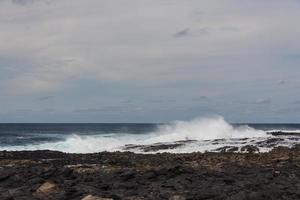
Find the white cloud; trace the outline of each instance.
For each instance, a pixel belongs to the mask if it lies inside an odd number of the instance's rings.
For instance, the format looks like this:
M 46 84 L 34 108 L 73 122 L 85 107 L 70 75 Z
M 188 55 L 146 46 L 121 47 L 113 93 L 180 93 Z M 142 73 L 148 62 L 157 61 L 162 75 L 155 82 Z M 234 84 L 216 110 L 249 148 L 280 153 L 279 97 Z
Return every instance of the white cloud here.
M 49 2 L 49 1 L 17 0 L 12 2 L 7 0 L 0 3 L 0 56 L 13 58 L 25 61 L 28 67 L 24 70 L 22 65 L 14 66 L 16 70 L 10 80 L 0 80 L 5 87 L 18 92 L 36 92 L 54 90 L 61 88 L 71 80 L 83 78 L 113 81 L 132 82 L 139 84 L 159 84 L 163 85 L 172 81 L 181 81 L 200 80 L 208 82 L 237 81 L 251 80 L 263 78 L 273 65 L 272 56 L 282 52 L 281 47 L 287 46 L 291 50 L 299 49 L 300 45 L 295 42 L 300 30 L 292 21 L 300 15 L 295 7 L 296 1 L 280 1 L 276 0 L 271 2 L 253 1 L 245 3 L 235 0 L 224 2 L 216 1 L 155 1 L 145 0 L 133 1 L 65 0 Z M 174 33 L 181 36 L 189 36 L 178 39 L 173 37 Z M 283 9 L 288 11 L 288 15 L 283 15 Z M 272 73 L 268 76 L 272 79 Z

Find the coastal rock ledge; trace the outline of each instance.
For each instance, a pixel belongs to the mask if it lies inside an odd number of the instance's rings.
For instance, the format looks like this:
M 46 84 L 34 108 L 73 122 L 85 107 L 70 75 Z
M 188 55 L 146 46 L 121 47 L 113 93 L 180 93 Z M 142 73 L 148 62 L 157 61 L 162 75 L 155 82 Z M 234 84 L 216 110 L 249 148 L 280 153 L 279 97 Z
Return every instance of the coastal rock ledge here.
M 16 152 L 0 151 L 0 200 L 65 200 L 69 199 L 80 200 L 143 200 L 154 199 L 177 200 L 208 199 L 242 200 L 279 199 L 300 199 L 300 148 L 296 146 L 292 148 L 277 147 L 268 153 L 257 153 L 256 149 L 251 148 L 250 153 L 237 153 L 226 151 L 222 153 L 206 153 L 172 154 L 168 153 L 156 154 L 136 154 L 128 152 L 105 152 L 90 154 L 69 154 L 53 151 L 22 151 Z

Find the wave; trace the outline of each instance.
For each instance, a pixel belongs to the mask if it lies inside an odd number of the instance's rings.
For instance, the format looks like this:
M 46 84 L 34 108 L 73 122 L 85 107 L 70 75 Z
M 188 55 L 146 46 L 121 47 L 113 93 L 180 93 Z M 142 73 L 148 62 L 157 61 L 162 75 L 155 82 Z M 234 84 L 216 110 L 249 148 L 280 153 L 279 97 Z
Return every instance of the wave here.
M 150 139 L 151 142 L 170 141 L 175 141 L 188 139 L 191 140 L 204 140 L 223 139 L 234 138 L 265 137 L 266 133 L 261 130 L 257 130 L 246 125 L 239 126 L 235 127 L 230 124 L 223 119 L 225 118 L 218 116 L 220 117 L 208 118 L 199 118 L 189 121 L 177 121 L 167 125 L 160 126 L 156 137 Z
M 246 125 L 235 127 L 228 123 L 221 117 L 216 117 L 212 118 L 200 118 L 189 121 L 178 121 L 165 125 L 158 126 L 155 132 L 144 134 L 118 134 L 92 135 L 80 136 L 75 134 L 66 137 L 64 141 L 52 142 L 22 146 L 15 146 L 1 147 L 0 150 L 41 150 L 43 149 L 54 150 L 72 153 L 89 153 L 105 151 L 123 151 L 124 146 L 131 144 L 132 145 L 148 145 L 158 143 L 167 143 L 186 140 L 191 140 L 202 141 L 220 139 L 251 138 L 269 137 L 265 131 L 257 130 Z M 199 148 L 189 146 L 187 152 L 199 151 L 199 149 Z M 204 151 L 206 149 L 202 147 L 200 151 Z M 185 152 L 182 148 L 179 152 Z
M 265 131 L 268 133 L 275 133 L 279 132 L 286 133 L 300 133 L 300 130 L 298 129 L 270 129 Z

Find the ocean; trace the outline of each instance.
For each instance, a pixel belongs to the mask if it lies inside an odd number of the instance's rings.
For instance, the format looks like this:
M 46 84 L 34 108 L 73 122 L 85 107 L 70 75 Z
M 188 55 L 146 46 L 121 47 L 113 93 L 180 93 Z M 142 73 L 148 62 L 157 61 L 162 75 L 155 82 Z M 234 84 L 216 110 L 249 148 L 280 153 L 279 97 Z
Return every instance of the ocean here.
M 216 152 L 229 147 L 236 147 L 237 151 L 241 150 L 243 146 L 250 145 L 257 147 L 260 152 L 266 152 L 277 146 L 286 146 L 291 147 L 300 143 L 300 124 L 231 124 L 227 122 L 221 117 L 213 118 L 202 118 L 189 121 L 177 121 L 165 124 L 125 124 L 121 123 L 105 124 L 101 123 L 97 124 L 47 124 L 0 124 L 0 150 L 16 151 L 27 150 L 54 150 L 72 153 L 91 153 L 105 151 L 130 151 L 138 153 L 161 153 L 165 152 L 176 153 L 204 152 L 207 151 Z

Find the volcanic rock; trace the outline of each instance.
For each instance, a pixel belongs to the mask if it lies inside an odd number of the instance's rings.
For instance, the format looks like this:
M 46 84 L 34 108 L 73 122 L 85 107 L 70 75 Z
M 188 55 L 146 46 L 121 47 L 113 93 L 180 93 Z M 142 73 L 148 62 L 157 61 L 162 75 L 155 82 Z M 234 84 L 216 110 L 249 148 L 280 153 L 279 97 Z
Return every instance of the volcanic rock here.
M 42 184 L 36 191 L 36 195 L 39 196 L 46 196 L 51 195 L 57 193 L 59 193 L 59 189 L 58 189 L 57 185 L 53 184 L 55 183 L 48 182 L 46 182 Z
M 182 196 L 178 195 L 175 195 L 171 197 L 170 196 L 169 200 L 186 200 L 186 198 Z
M 108 198 L 103 198 L 91 195 L 88 195 L 81 200 L 112 200 L 114 199 Z
M 300 132 L 296 132 L 282 131 L 270 131 L 272 132 L 267 132 L 267 134 L 270 134 L 274 136 L 300 136 Z
M 241 149 L 241 152 L 254 153 L 259 152 L 259 148 L 255 146 L 251 145 L 245 145 L 247 146 L 243 146 Z
M 221 147 L 214 150 L 214 151 L 223 153 L 230 152 L 236 152 L 240 149 L 238 147 L 232 146 L 223 146 L 225 147 Z
M 129 200 L 176 199 L 210 199 L 214 200 L 229 199 L 233 200 L 248 199 L 271 199 L 276 200 L 282 199 L 291 200 L 300 199 L 300 147 L 296 146 L 294 148 L 276 147 L 269 153 L 200 153 L 178 154 L 163 153 L 157 154 L 138 154 L 127 152 L 105 152 L 89 154 L 69 154 L 48 151 L 0 152 L 0 199 L 25 200 L 66 200 L 70 199 L 79 200 L 90 198 L 99 199 Z

